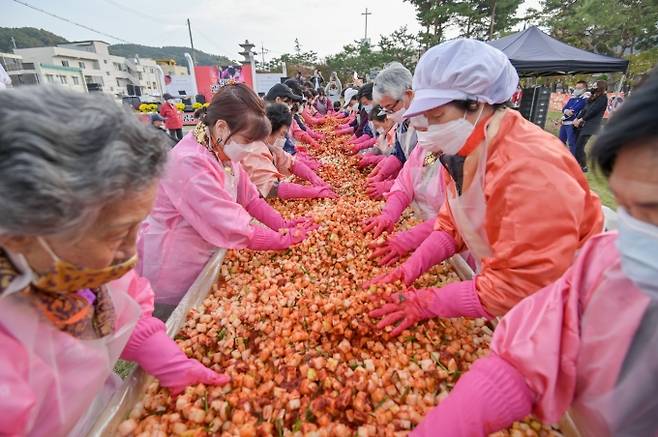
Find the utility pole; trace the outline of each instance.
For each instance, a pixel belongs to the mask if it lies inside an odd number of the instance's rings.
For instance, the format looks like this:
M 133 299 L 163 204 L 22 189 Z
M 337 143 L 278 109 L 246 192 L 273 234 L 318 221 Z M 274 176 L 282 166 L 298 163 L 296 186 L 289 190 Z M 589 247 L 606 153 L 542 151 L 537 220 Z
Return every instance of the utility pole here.
M 191 27 L 190 20 L 188 17 L 187 22 L 188 30 L 189 34 L 191 49 L 192 53 L 191 54 L 195 65 L 196 65 L 196 61 L 195 52 L 193 41 Z
M 14 51 L 15 49 L 16 51 L 17 47 L 16 42 L 14 37 L 12 35 L 11 39 Z
M 265 54 L 268 53 L 269 53 L 269 49 L 264 48 L 263 42 L 261 42 L 261 58 L 263 67 L 264 69 L 265 61 Z
M 496 4 L 496 0 L 492 0 L 492 4 L 490 20 L 489 38 L 490 42 L 493 38 L 495 22 Z
M 367 10 L 369 9 L 367 8 L 366 8 L 364 13 L 361 13 L 362 16 L 365 16 L 365 27 L 364 38 L 364 42 L 367 42 L 368 38 L 367 36 L 368 32 L 368 16 L 373 14 Z

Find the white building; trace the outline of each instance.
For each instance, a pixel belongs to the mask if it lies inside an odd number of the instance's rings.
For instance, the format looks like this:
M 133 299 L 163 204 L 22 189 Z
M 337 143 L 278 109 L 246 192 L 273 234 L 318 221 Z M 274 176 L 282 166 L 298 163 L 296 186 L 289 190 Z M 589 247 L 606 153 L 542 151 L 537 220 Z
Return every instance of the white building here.
M 30 74 L 34 75 L 37 83 L 54 83 L 69 86 L 84 91 L 101 91 L 119 98 L 127 96 L 151 96 L 157 98 L 162 95 L 162 85 L 160 69 L 154 60 L 145 58 L 126 58 L 109 54 L 108 50 L 109 44 L 102 41 L 81 41 L 61 44 L 57 46 L 16 49 L 15 54 L 22 57 L 23 68 L 20 75 L 22 83 L 29 83 Z

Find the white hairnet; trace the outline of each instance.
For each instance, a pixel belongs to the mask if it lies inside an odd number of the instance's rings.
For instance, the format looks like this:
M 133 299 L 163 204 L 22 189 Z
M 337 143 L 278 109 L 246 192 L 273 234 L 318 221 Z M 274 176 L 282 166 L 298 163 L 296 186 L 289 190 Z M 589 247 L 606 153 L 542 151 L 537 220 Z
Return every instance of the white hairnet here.
M 434 46 L 424 53 L 416 67 L 413 79 L 414 98 L 404 117 L 409 117 L 442 105 L 454 100 L 476 100 L 491 104 L 502 103 L 510 99 L 515 91 L 519 80 L 517 72 L 503 52 L 483 42 L 470 39 L 458 39 Z

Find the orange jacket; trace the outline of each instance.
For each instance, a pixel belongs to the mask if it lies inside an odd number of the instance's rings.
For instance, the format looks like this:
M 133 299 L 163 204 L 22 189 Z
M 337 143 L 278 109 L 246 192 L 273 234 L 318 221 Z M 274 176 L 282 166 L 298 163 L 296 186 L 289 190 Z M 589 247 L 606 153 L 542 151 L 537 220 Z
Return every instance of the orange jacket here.
M 480 300 L 490 314 L 503 315 L 522 299 L 554 281 L 562 275 L 572 263 L 577 250 L 592 236 L 603 230 L 603 217 L 598 196 L 591 191 L 579 165 L 559 139 L 526 120 L 516 111 L 506 110 L 493 115 L 486 128 L 486 135 L 490 140 L 488 145 L 484 194 L 486 201 L 485 230 L 493 256 L 481 259 L 481 269 L 476 278 L 476 287 Z M 456 228 L 449 205 L 446 201 L 440 210 L 435 228 L 448 232 L 457 241 L 457 253 L 465 249 L 465 245 Z M 464 185 L 469 184 L 471 169 L 478 166 L 468 161 L 472 153 L 464 164 Z M 456 190 L 453 178 L 446 178 L 448 190 Z

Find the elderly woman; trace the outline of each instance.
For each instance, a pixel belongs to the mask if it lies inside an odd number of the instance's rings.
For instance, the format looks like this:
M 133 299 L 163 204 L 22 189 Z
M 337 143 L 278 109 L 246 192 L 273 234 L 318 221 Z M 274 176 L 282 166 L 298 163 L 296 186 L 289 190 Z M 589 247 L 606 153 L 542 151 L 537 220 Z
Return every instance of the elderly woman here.
M 0 92 L 0 199 L 4 209 L 0 217 L 0 346 L 3 356 L 0 366 L 0 432 L 4 435 L 84 435 L 117 379 L 112 369 L 119 358 L 135 361 L 173 392 L 180 392 L 186 385 L 200 382 L 222 384 L 229 380 L 187 357 L 166 334 L 164 324 L 151 316 L 154 296 L 147 280 L 137 276 L 133 270 L 136 261 L 135 240 L 138 227 L 153 205 L 159 176 L 165 164 L 167 147 L 161 135 L 120 108 L 109 98 L 44 87 L 22 87 Z
M 415 130 L 408 120 L 404 119 L 403 115 L 409 106 L 413 97 L 412 82 L 412 73 L 400 63 L 394 62 L 385 67 L 375 78 L 373 90 L 373 98 L 378 102 L 389 120 L 396 122 L 395 145 L 391 153 L 378 163 L 368 176 L 367 190 L 372 198 L 382 198 L 391 188 L 394 180 L 412 153 L 417 143 Z
M 658 164 L 658 74 L 656 70 L 645 84 L 636 91 L 612 118 L 592 148 L 592 160 L 609 179 L 609 185 L 619 205 L 619 231 L 596 235 L 585 244 L 574 263 L 560 279 L 522 301 L 501 320 L 493 337 L 490 354 L 474 363 L 445 400 L 431 412 L 411 434 L 415 437 L 436 435 L 436 429 L 449 436 L 484 436 L 506 427 L 532 413 L 547 423 L 557 423 L 567 410 L 582 436 L 654 436 L 658 434 L 658 331 L 655 324 L 658 319 L 658 174 L 655 170 Z
M 158 314 L 163 317 L 170 313 L 186 293 L 213 254 L 219 250 L 248 248 L 256 250 L 283 250 L 304 240 L 313 223 L 305 218 L 286 220 L 264 200 L 240 163 L 254 148 L 253 144 L 264 140 L 270 133 L 270 124 L 265 115 L 264 102 L 244 83 L 224 86 L 213 98 L 202 121 L 172 149 L 166 171 L 160 183 L 153 210 L 141 227 L 138 244 L 141 260 L 138 270 L 150 280 L 155 292 Z M 252 223 L 253 219 L 260 221 L 264 226 Z
M 442 206 L 434 230 L 405 262 L 391 273 L 380 277 L 377 281 L 391 282 L 401 278 L 408 286 L 424 271 L 453 255 L 467 249 L 474 258 L 477 274 L 473 279 L 450 284 L 442 288 L 412 290 L 371 315 L 385 318 L 378 324 L 380 328 L 399 322 L 393 333 L 398 334 L 418 321 L 433 317 L 489 317 L 503 315 L 523 298 L 537 291 L 562 275 L 589 238 L 603 230 L 603 217 L 599 199 L 591 190 L 576 161 L 560 141 L 505 106 L 516 88 L 518 77 L 508 58 L 500 51 L 480 41 L 461 39 L 443 43 L 428 50 L 420 59 L 414 75 L 414 98 L 405 114 L 416 127 L 419 148 L 438 155 L 449 175 L 445 201 Z

